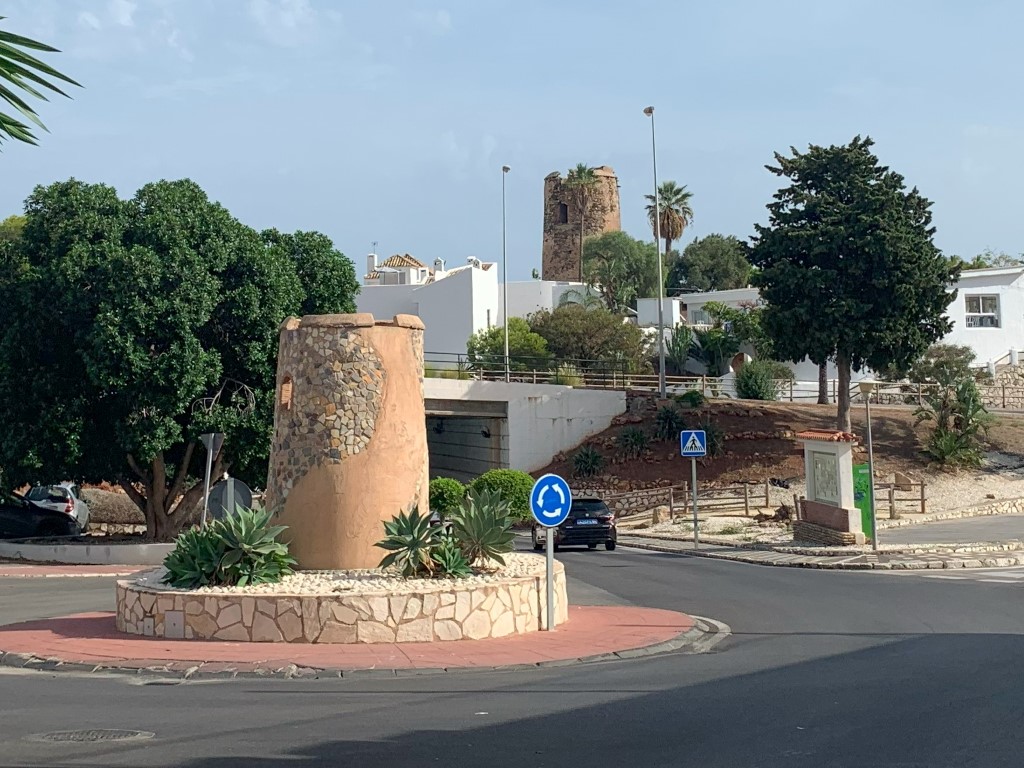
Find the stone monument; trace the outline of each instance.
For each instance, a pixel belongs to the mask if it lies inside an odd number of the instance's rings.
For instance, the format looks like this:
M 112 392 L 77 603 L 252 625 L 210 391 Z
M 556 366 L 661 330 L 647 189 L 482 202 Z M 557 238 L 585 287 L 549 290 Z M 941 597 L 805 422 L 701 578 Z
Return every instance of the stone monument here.
M 560 173 L 554 171 L 544 179 L 544 205 L 542 241 L 542 279 L 557 281 L 580 281 L 580 240 L 581 232 L 579 212 L 575 206 L 572 194 Z M 621 229 L 621 218 L 618 183 L 615 173 L 610 167 L 602 166 L 594 169 L 596 183 L 591 190 L 582 232 L 584 240 L 589 237 Z
M 398 315 L 390 322 L 375 320 L 372 314 L 339 314 L 287 318 L 280 331 L 274 426 L 265 504 L 288 529 L 282 536 L 302 570 L 319 570 L 376 568 L 383 553 L 373 545 L 383 537 L 383 522 L 412 509 L 428 510 L 428 455 L 423 390 L 423 323 L 417 316 Z
M 856 506 L 854 495 L 853 452 L 857 437 L 849 433 L 820 430 L 810 430 L 796 434 L 796 439 L 803 443 L 807 492 L 805 499 L 801 499 L 798 519 L 793 525 L 794 539 L 829 545 L 848 545 L 865 543 L 860 510 Z

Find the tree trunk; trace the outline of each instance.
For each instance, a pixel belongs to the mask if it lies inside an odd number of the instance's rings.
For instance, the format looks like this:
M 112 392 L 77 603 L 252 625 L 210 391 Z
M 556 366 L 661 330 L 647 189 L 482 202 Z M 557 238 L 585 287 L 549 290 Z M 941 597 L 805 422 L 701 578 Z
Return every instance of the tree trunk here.
M 838 379 L 837 388 L 837 400 L 838 404 L 837 417 L 837 429 L 844 432 L 851 432 L 851 426 L 850 411 L 851 407 L 850 396 L 851 365 L 848 356 L 841 352 L 836 355 L 836 362 Z
M 579 280 L 582 284 L 584 281 L 583 250 L 585 215 L 585 207 L 581 205 L 580 218 L 579 254 Z
M 118 482 L 144 514 L 146 523 L 146 540 L 158 542 L 170 542 L 187 526 L 196 522 L 199 518 L 192 512 L 203 497 L 204 485 L 201 480 L 186 490 L 185 486 L 189 465 L 194 452 L 191 444 L 186 450 L 184 460 L 169 485 L 163 453 L 157 455 L 147 469 L 141 468 L 130 453 L 126 459 L 144 489 L 141 493 L 133 483 L 123 478 Z M 229 465 L 222 462 L 222 452 L 215 458 L 211 474 L 211 480 L 218 478 L 227 470 Z
M 828 366 L 827 362 L 818 365 L 818 404 L 829 404 L 830 401 L 828 389 Z

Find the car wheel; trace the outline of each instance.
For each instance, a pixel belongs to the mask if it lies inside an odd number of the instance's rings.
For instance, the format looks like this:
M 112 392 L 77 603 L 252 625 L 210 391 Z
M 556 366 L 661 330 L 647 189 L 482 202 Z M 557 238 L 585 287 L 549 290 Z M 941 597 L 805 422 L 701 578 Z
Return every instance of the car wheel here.
M 616 541 L 612 540 L 605 541 L 605 548 L 607 551 L 611 551 L 615 550 L 616 546 Z
M 587 545 L 589 550 L 593 550 L 597 548 L 598 544 L 596 543 L 592 543 Z

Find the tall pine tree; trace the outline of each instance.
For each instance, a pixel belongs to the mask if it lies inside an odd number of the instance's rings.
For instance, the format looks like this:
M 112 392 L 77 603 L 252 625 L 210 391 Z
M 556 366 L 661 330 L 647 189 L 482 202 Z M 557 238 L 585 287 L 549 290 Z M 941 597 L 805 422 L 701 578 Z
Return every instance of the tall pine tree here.
M 915 188 L 907 191 L 903 177 L 882 165 L 871 151 L 873 140 L 857 136 L 848 146 L 811 146 L 804 154 L 791 147 L 791 158 L 775 153 L 776 166 L 766 166 L 771 173 L 789 180 L 768 205 L 769 226 L 758 226 L 750 261 L 759 269 L 753 280 L 766 304 L 762 321 L 780 359 L 800 360 L 807 356 L 818 365 L 834 359 L 838 369 L 838 429 L 850 431 L 850 370 L 906 368 L 952 327 L 944 312 L 957 293 L 950 289 L 959 276 L 959 267 L 943 256 L 933 243 L 931 204 Z

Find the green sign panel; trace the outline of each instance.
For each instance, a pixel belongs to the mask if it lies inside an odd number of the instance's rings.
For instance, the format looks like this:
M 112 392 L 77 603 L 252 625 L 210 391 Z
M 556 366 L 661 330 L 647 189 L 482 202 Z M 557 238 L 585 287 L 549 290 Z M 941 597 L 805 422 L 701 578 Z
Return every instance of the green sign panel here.
M 866 537 L 870 539 L 874 512 L 873 485 L 871 478 L 868 464 L 853 465 L 853 481 L 855 506 L 861 511 L 862 529 Z

